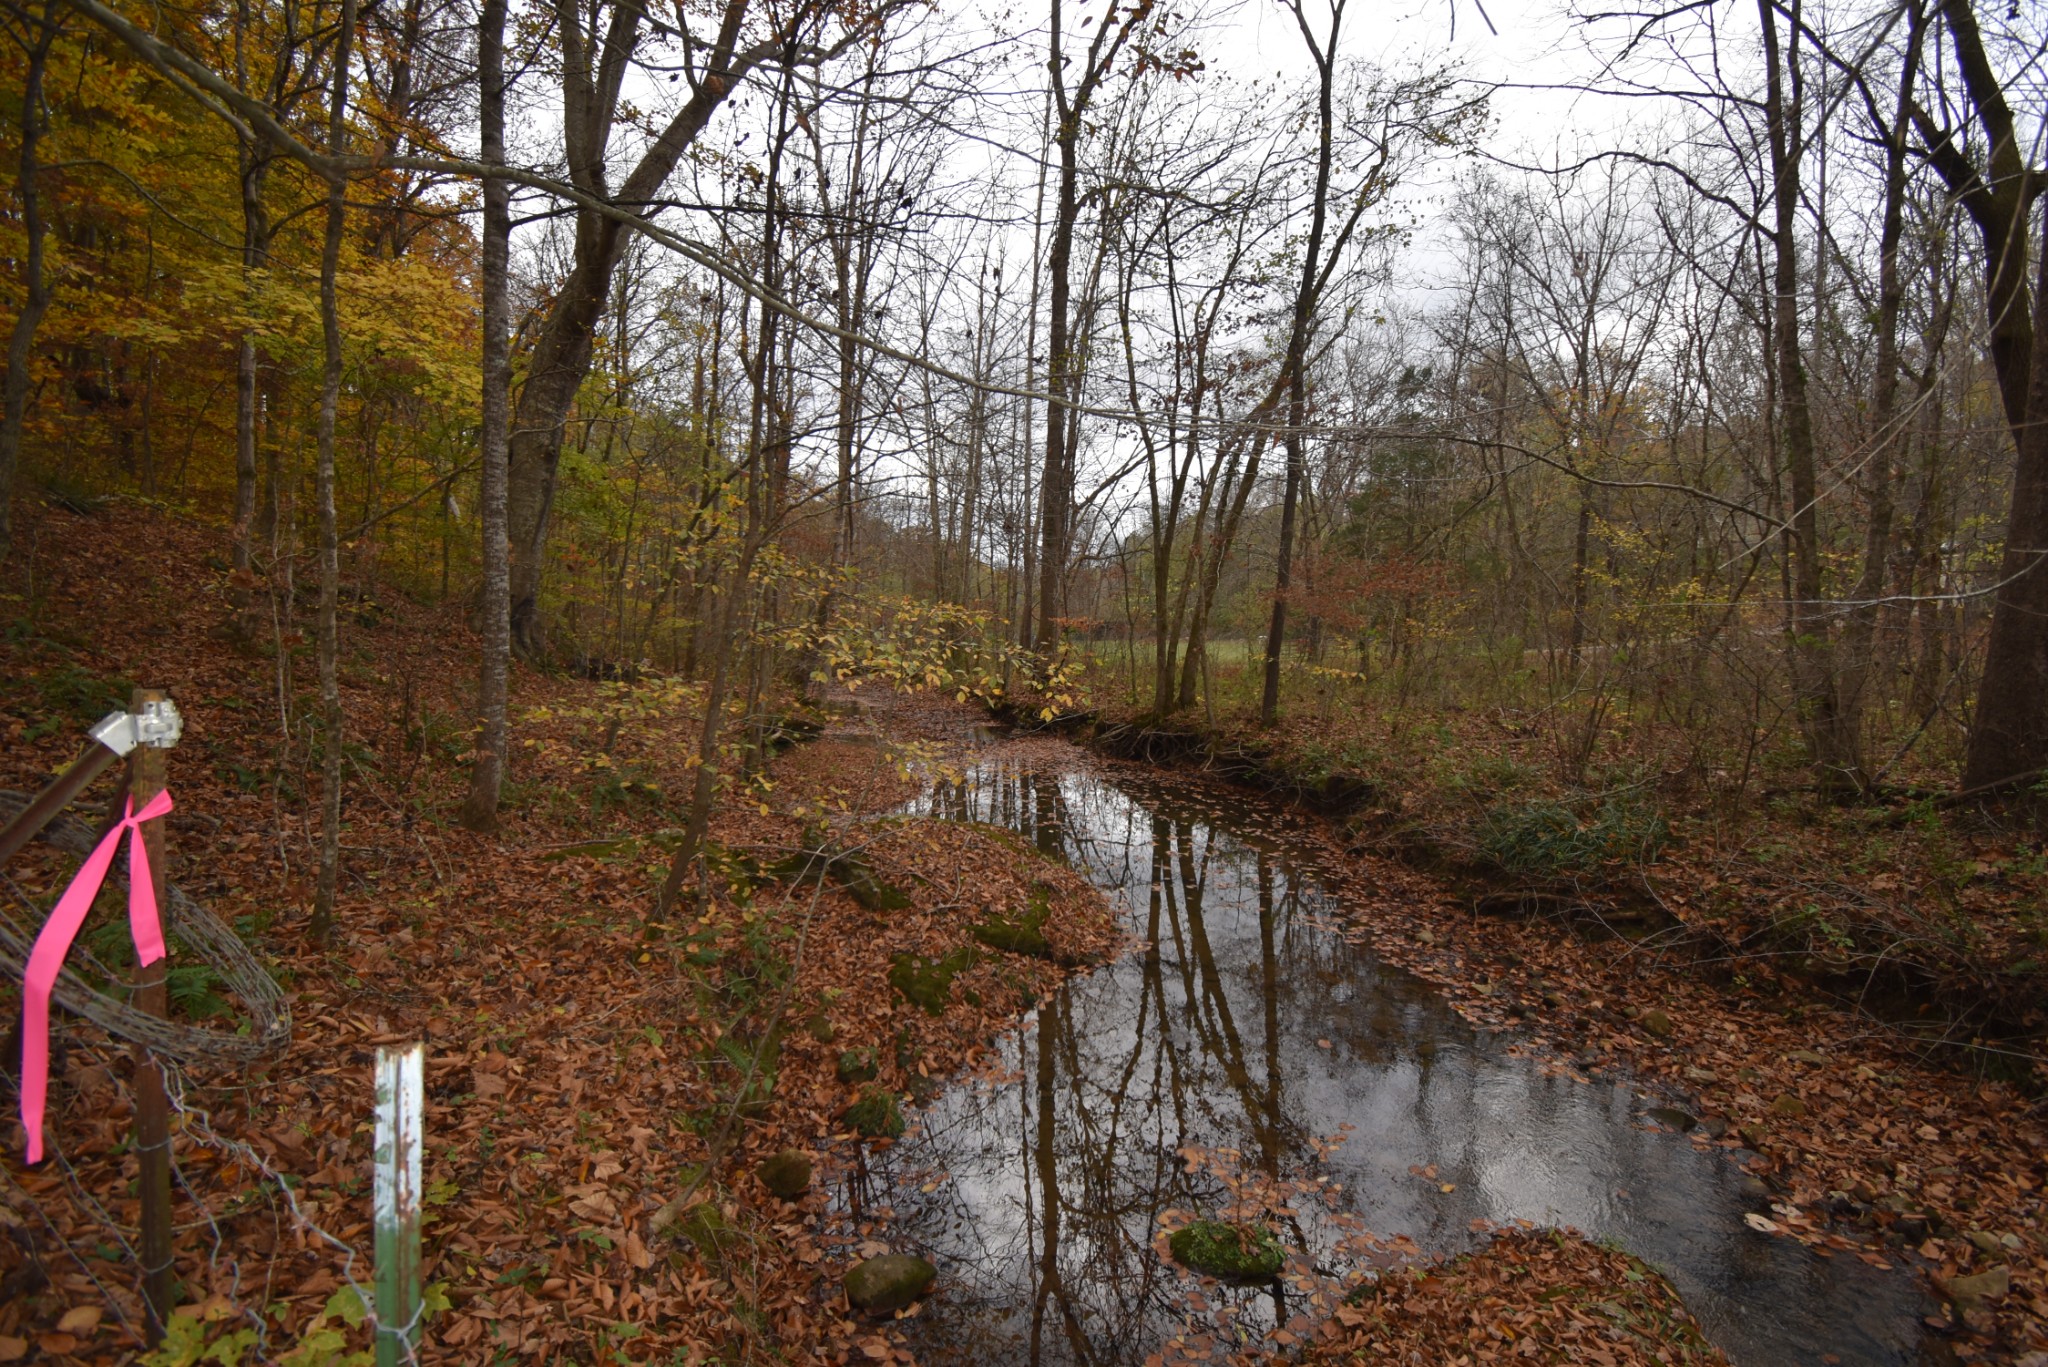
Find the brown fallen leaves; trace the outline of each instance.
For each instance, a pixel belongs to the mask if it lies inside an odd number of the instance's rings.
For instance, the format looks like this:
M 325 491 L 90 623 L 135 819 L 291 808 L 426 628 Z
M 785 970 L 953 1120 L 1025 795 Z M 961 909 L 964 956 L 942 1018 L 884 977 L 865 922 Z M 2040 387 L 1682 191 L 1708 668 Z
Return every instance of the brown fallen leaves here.
M 1591 1243 L 1572 1232 L 1513 1229 L 1500 1232 L 1481 1249 L 1446 1263 L 1394 1268 L 1356 1291 L 1337 1307 L 1320 1338 L 1293 1360 L 1307 1367 L 1356 1362 L 1469 1366 L 1484 1363 L 1587 1363 L 1610 1367 L 1673 1367 L 1724 1363 L 1664 1280 L 1637 1260 Z
M 294 632 L 244 649 L 227 640 L 229 574 L 207 567 L 224 535 L 160 512 L 123 507 L 97 518 L 36 514 L 0 601 L 0 785 L 32 789 L 77 750 L 84 725 L 117 700 L 112 678 L 172 687 L 188 715 L 187 737 L 171 758 L 173 878 L 254 936 L 291 992 L 297 1027 L 289 1053 L 257 1074 L 189 1077 L 175 1138 L 178 1280 L 213 1335 L 260 1329 L 250 1360 L 277 1360 L 301 1343 L 349 1280 L 368 1278 L 370 1065 L 377 1045 L 422 1037 L 428 1043 L 427 1276 L 449 1299 L 427 1330 L 423 1361 L 699 1362 L 712 1357 L 885 1361 L 902 1355 L 893 1331 L 847 1313 L 834 1274 L 887 1230 L 868 1221 L 840 1238 L 818 1233 L 828 1196 L 858 1159 L 840 1115 L 859 1089 L 836 1076 L 842 1052 L 873 1050 L 877 1086 L 910 1096 L 978 1060 L 1023 1004 L 1069 971 L 1059 963 L 990 953 L 960 975 L 939 1018 L 901 1000 L 886 981 L 894 954 L 943 955 L 968 945 L 973 921 L 1051 887 L 1048 937 L 1070 962 L 1114 949 L 1108 907 L 1079 879 L 994 834 L 936 821 L 876 817 L 912 791 L 895 735 L 839 735 L 788 752 L 713 824 L 722 849 L 770 863 L 821 829 L 911 896 L 903 910 L 866 911 L 838 882 L 749 884 L 726 868 L 701 885 L 667 928 L 644 926 L 690 776 L 687 693 L 674 714 L 641 718 L 604 684 L 519 670 L 514 695 L 518 749 L 500 834 L 481 838 L 451 826 L 462 795 L 475 644 L 456 604 L 418 605 L 383 587 L 348 614 L 342 672 L 350 745 L 338 928 L 325 946 L 306 942 L 320 767 L 310 750 L 314 659 Z M 17 1132 L 0 1164 L 0 1360 L 132 1361 L 140 1317 L 131 1257 L 137 1219 L 125 1051 L 73 1024 L 50 1112 L 59 1161 L 24 1170 Z M 787 1147 L 815 1156 L 817 1180 L 796 1203 L 772 1198 L 753 1173 L 758 1160 Z M 65 872 L 46 858 L 20 866 L 46 892 Z M 685 1207 L 659 1232 L 654 1217 L 687 1191 Z M 0 987 L 0 1015 L 18 1010 L 18 995 Z

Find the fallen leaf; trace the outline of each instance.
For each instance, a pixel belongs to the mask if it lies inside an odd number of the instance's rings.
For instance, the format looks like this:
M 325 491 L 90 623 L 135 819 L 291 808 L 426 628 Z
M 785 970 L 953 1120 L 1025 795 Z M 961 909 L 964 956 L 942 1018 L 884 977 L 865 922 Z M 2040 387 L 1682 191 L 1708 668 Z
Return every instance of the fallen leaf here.
M 74 1307 L 66 1312 L 59 1320 L 57 1327 L 60 1332 L 74 1334 L 88 1333 L 96 1327 L 102 1318 L 103 1310 L 98 1306 L 87 1305 Z

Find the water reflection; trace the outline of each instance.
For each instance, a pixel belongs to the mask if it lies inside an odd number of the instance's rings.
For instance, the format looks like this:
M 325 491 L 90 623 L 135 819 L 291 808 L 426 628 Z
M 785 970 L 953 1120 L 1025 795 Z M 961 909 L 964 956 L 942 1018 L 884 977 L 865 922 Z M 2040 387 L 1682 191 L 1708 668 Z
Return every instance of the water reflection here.
M 927 812 L 1006 826 L 1083 871 L 1115 897 L 1149 948 L 1065 987 L 1011 1043 L 1012 1081 L 951 1087 L 922 1117 L 922 1132 L 879 1157 L 878 1175 L 893 1187 L 898 1242 L 922 1246 L 944 1269 L 946 1290 L 915 1325 L 921 1356 L 946 1363 L 1137 1363 L 1189 1333 L 1195 1354 L 1257 1339 L 1303 1309 L 1285 1287 L 1207 1289 L 1191 1310 L 1191 1283 L 1153 1251 L 1160 1214 L 1257 1202 L 1301 1253 L 1300 1269 L 1334 1276 L 1366 1253 L 1360 1227 L 1447 1252 L 1471 1245 L 1475 1221 L 1571 1224 L 1666 1269 L 1710 1334 L 1738 1364 L 1917 1361 L 1922 1296 L 1908 1279 L 1844 1258 L 1829 1260 L 1743 1227 L 1737 1168 L 1722 1154 L 1646 1128 L 1627 1089 L 1556 1076 L 1487 1042 L 1427 988 L 1328 930 L 1325 893 L 1295 869 L 1249 802 L 1078 772 L 1046 774 L 989 763 L 920 800 Z

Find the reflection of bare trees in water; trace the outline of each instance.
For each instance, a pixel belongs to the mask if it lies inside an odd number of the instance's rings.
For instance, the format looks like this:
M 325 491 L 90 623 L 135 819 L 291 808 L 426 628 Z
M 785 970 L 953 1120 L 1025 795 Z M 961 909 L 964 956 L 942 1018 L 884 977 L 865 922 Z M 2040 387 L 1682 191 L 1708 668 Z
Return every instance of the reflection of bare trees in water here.
M 951 1159 L 951 1179 L 924 1199 L 1006 1188 L 1002 1222 L 957 1208 L 905 1223 L 922 1231 L 943 1230 L 954 1306 L 942 1335 L 948 1353 L 1008 1346 L 998 1359 L 1088 1363 L 1138 1361 L 1184 1321 L 1189 1280 L 1158 1257 L 1152 1245 L 1160 1211 L 1216 1211 L 1231 1195 L 1213 1172 L 1184 1161 L 1184 1148 L 1240 1145 L 1268 1176 L 1278 1176 L 1286 1154 L 1302 1152 L 1306 1138 L 1284 1118 L 1279 1047 L 1280 937 L 1299 900 L 1268 854 L 1218 842 L 1199 822 L 1151 814 L 1108 785 L 989 767 L 958 783 L 940 784 L 923 802 L 931 814 L 1004 826 L 1030 839 L 1041 852 L 1084 867 L 1098 884 L 1120 892 L 1150 949 L 1103 974 L 1105 991 L 1081 983 L 1048 1003 L 1017 1045 L 1026 1085 L 955 1093 L 927 1118 L 928 1133 L 889 1157 L 902 1164 L 927 1145 Z M 1256 914 L 1259 971 L 1230 977 L 1218 965 L 1205 901 L 1219 889 L 1232 922 Z M 1253 1311 L 1270 1290 L 1229 1292 L 1246 1320 L 1270 1320 L 1279 1306 Z
M 935 1257 L 943 1286 L 911 1330 L 926 1360 L 973 1364 L 1111 1364 L 1223 1354 L 1332 1307 L 1341 1279 L 1391 1255 L 1363 1226 L 1409 1235 L 1438 1253 L 1470 1245 L 1473 1222 L 1523 1220 L 1575 1225 L 1667 1268 L 1710 1332 L 1758 1361 L 1793 1360 L 1815 1343 L 1854 1362 L 1895 1359 L 1852 1347 L 1912 1323 L 1910 1294 L 1845 1259 L 1825 1267 L 1785 1241 L 1755 1241 L 1741 1225 L 1740 1169 L 1640 1125 L 1627 1089 L 1578 1081 L 1488 1046 L 1422 982 L 1391 972 L 1329 929 L 1322 892 L 1299 877 L 1249 801 L 1160 784 L 990 764 L 918 800 L 927 813 L 1004 827 L 1079 869 L 1119 900 L 1146 949 L 1063 987 L 1009 1046 L 1016 1073 L 1008 1084 L 953 1086 L 923 1116 L 921 1133 L 872 1158 L 866 1209 L 893 1206 L 889 1240 Z M 1200 1215 L 1265 1219 L 1295 1253 L 1280 1282 L 1263 1288 L 1200 1286 L 1158 1253 L 1161 1227 Z

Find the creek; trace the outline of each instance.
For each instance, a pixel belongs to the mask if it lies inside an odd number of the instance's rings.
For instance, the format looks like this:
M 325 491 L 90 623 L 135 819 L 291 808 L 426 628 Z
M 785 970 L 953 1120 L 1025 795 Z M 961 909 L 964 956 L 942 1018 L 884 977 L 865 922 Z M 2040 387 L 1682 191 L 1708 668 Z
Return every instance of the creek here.
M 1236 1347 L 1276 1346 L 1327 1309 L 1342 1278 L 1360 1267 L 1390 1267 L 1403 1251 L 1453 1255 L 1483 1241 L 1488 1223 L 1570 1227 L 1620 1246 L 1668 1275 L 1709 1336 L 1740 1367 L 1801 1363 L 1886 1364 L 1922 1361 L 1921 1317 L 1933 1308 L 1915 1278 L 1748 1228 L 1741 1155 L 1662 1128 L 1648 1114 L 1658 1103 L 1608 1074 L 1585 1079 L 1457 1016 L 1433 989 L 1340 933 L 1341 909 L 1283 812 L 1239 791 L 1045 759 L 1051 747 L 1028 747 L 1031 763 L 987 749 L 960 779 L 931 788 L 913 810 L 1007 827 L 1085 874 L 1108 895 L 1143 948 L 1068 982 L 1005 1042 L 1000 1076 L 956 1082 L 918 1113 L 912 1135 L 869 1160 L 868 1199 L 892 1208 L 891 1245 L 933 1258 L 945 1290 L 905 1325 L 922 1361 L 965 1364 L 1123 1364 L 1215 1358 Z M 1265 1216 L 1293 1251 L 1289 1272 L 1269 1286 L 1201 1285 L 1158 1254 L 1160 1220 L 1231 1211 Z

